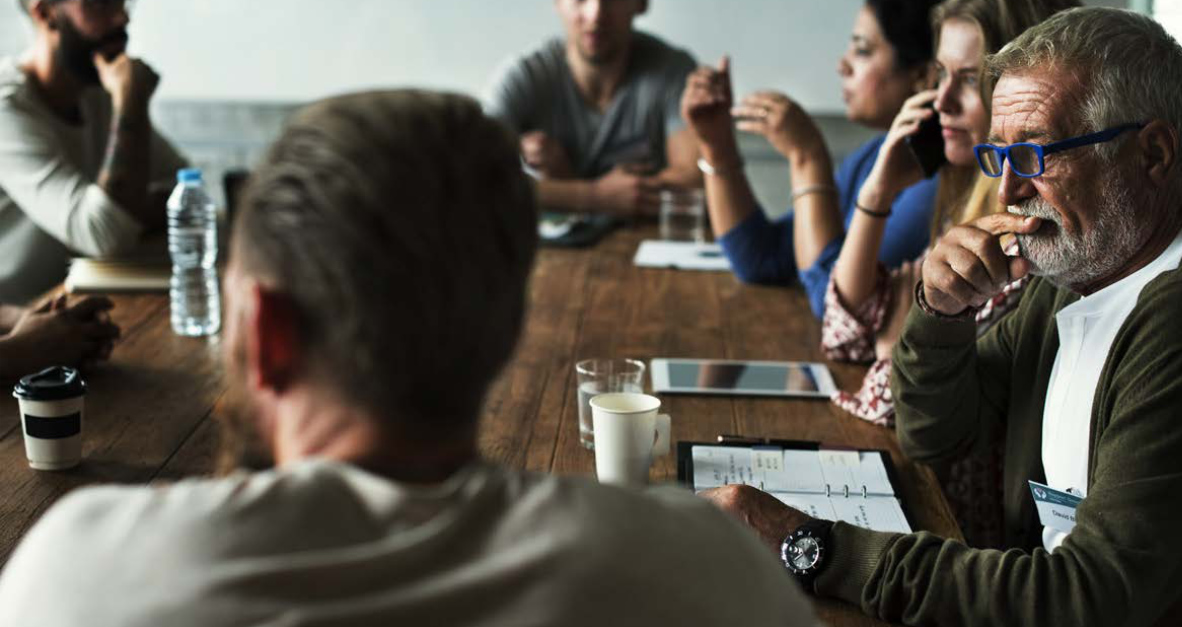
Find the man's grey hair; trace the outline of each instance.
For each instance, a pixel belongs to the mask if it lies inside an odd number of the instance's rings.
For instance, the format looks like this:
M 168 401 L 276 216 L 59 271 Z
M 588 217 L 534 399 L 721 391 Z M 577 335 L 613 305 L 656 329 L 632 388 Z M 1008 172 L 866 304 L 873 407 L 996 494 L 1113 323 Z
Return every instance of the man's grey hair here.
M 1066 10 L 1031 28 L 986 60 L 986 71 L 995 81 L 1004 74 L 1058 68 L 1074 73 L 1081 81 L 1084 90 L 1078 133 L 1095 132 L 1126 123 L 1160 119 L 1171 125 L 1176 133 L 1182 132 L 1182 47 L 1152 18 L 1127 10 L 1097 7 Z M 1118 141 L 1097 144 L 1097 151 L 1108 163 L 1115 159 Z
M 467 96 L 410 90 L 350 94 L 317 103 L 297 113 L 250 178 L 234 228 L 232 254 L 246 274 L 287 295 L 297 311 L 309 376 L 318 378 L 356 406 L 399 423 L 399 434 L 453 434 L 474 425 L 487 387 L 511 355 L 524 322 L 527 283 L 537 243 L 537 208 L 534 188 L 521 169 L 516 135 L 483 113 L 479 104 Z

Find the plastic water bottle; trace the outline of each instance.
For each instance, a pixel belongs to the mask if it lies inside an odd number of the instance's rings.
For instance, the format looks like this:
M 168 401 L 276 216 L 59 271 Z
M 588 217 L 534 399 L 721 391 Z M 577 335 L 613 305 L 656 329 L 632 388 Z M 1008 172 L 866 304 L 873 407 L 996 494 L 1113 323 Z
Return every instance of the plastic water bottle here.
M 172 261 L 172 275 L 170 287 L 171 311 L 171 324 L 174 331 L 181 336 L 203 336 L 217 333 L 221 325 L 220 294 L 216 263 L 218 254 L 216 209 L 205 190 L 201 170 L 184 168 L 177 173 L 178 183 L 167 202 L 170 256 Z

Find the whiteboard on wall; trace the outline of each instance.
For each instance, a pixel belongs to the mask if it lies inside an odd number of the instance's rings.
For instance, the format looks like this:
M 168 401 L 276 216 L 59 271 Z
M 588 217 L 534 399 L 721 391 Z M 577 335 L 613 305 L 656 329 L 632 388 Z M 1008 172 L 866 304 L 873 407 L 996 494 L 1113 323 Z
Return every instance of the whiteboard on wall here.
M 137 0 L 132 17 L 132 51 L 148 60 L 165 77 L 159 92 L 164 98 L 226 100 L 305 100 L 362 88 L 412 85 L 482 94 L 496 68 L 511 55 L 524 51 L 561 30 L 551 0 L 345 0 Z M 701 61 L 713 63 L 724 53 L 732 54 L 736 88 L 740 92 L 769 87 L 787 91 L 812 110 L 833 112 L 842 111 L 836 66 L 861 0 L 743 0 L 735 2 L 712 0 L 650 0 L 650 11 L 638 21 L 638 27 L 688 49 Z M 9 54 L 24 47 L 27 28 L 12 0 L 0 0 L 0 53 Z

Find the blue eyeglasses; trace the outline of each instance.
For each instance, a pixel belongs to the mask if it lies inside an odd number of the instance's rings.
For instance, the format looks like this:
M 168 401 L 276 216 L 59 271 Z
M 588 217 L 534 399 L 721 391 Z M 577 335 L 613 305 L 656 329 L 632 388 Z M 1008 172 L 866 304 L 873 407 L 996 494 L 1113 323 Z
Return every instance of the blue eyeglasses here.
M 1009 160 L 1012 171 L 1020 177 L 1030 178 L 1042 175 L 1045 170 L 1045 156 L 1079 147 L 1110 141 L 1126 131 L 1144 128 L 1147 123 L 1129 123 L 1098 132 L 1075 137 L 1045 145 L 1033 143 L 1017 143 L 1004 147 L 995 146 L 991 144 L 979 144 L 974 147 L 975 154 L 981 169 L 986 176 L 996 178 L 1002 175 L 1005 162 Z

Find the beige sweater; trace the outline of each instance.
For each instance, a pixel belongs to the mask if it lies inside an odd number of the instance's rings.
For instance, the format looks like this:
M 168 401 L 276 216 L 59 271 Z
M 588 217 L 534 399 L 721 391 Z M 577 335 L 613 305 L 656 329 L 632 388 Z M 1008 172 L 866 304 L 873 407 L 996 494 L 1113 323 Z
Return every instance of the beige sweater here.
M 137 242 L 143 228 L 96 184 L 107 144 L 112 114 L 109 97 L 99 88 L 89 90 L 81 104 L 83 122 L 79 125 L 68 124 L 51 112 L 35 94 L 14 58 L 0 59 L 0 302 L 24 303 L 64 280 L 71 256 L 105 257 L 125 250 Z M 151 146 L 151 188 L 155 191 L 172 187 L 177 169 L 185 167 L 185 161 L 164 138 L 154 131 Z
M 523 473 L 485 464 L 474 465 L 442 485 L 426 488 L 398 484 L 348 465 L 312 459 L 280 471 L 236 475 L 222 480 L 188 481 L 164 488 L 90 488 L 73 493 L 49 511 L 20 545 L 0 578 L 0 625 L 119 627 L 281 625 L 287 627 L 344 625 L 586 626 L 661 625 L 790 627 L 816 624 L 811 606 L 782 566 L 748 530 L 705 501 L 680 488 L 660 488 L 646 493 L 600 485 L 590 480 Z

